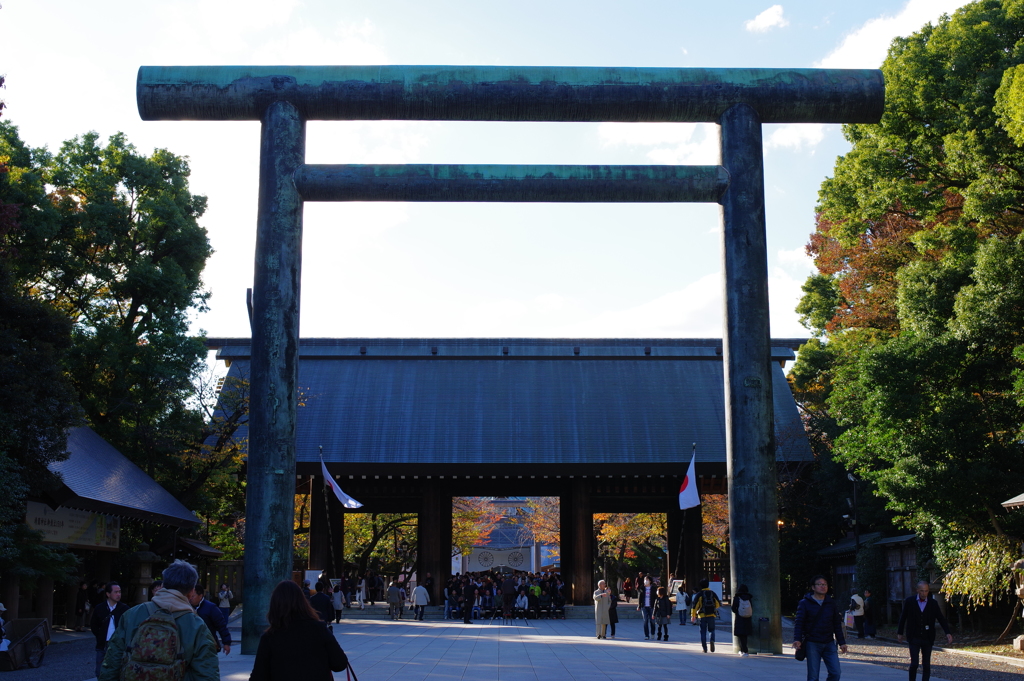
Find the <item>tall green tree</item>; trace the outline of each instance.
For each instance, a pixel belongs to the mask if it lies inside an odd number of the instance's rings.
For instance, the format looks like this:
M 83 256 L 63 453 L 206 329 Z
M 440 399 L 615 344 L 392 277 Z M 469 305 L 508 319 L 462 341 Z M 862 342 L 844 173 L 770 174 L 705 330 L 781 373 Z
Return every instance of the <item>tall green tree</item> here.
M 874 485 L 900 524 L 934 540 L 936 557 L 943 567 L 952 568 L 958 551 L 985 536 L 1024 535 L 1024 517 L 1005 513 L 998 503 L 1018 493 L 1019 468 L 1024 459 L 1024 408 L 1014 382 L 1020 378 L 1024 322 L 1024 270 L 1020 254 L 1024 224 L 1024 150 L 1014 138 L 1022 130 L 1015 75 L 1024 61 L 1024 0 L 979 0 L 908 37 L 895 39 L 882 69 L 886 79 L 886 109 L 880 124 L 845 126 L 852 150 L 837 161 L 834 176 L 822 183 L 817 228 L 808 247 L 820 271 L 808 280 L 799 309 L 806 325 L 827 342 L 814 341 L 801 350 L 796 379 L 834 459 Z
M 143 156 L 119 132 L 103 143 L 94 131 L 65 142 L 56 154 L 24 148 L 13 125 L 0 125 L 0 136 L 16 154 L 11 163 L 13 203 L 19 204 L 20 229 L 5 235 L 5 248 L 18 254 L 11 264 L 14 275 L 28 293 L 64 314 L 72 323 L 73 340 L 64 361 L 92 427 L 158 479 L 165 453 L 179 449 L 183 435 L 195 429 L 198 415 L 187 405 L 206 353 L 202 340 L 188 333 L 189 315 L 205 308 L 206 296 L 200 274 L 211 251 L 205 230 L 197 223 L 206 206 L 205 198 L 189 193 L 187 160 L 162 149 Z
M 3 482 L 4 494 L 0 496 L 0 574 L 16 573 L 29 581 L 38 576 L 61 577 L 74 560 L 64 551 L 40 544 L 41 536 L 25 526 L 25 500 L 31 494 L 40 494 L 53 488 L 60 482 L 48 471 L 48 465 L 66 458 L 66 430 L 81 420 L 74 388 L 62 368 L 62 356 L 71 346 L 71 325 L 68 320 L 45 304 L 26 294 L 11 273 L 19 253 L 6 246 L 6 237 L 20 229 L 18 192 L 12 190 L 12 163 L 27 162 L 31 155 L 24 147 L 11 147 L 0 137 L 0 425 L 0 478 Z

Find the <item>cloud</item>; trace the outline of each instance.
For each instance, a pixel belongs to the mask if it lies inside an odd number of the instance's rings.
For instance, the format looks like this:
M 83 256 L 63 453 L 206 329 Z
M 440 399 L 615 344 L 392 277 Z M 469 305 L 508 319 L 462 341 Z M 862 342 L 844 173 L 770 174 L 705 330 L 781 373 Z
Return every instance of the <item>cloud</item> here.
M 920 30 L 926 23 L 935 23 L 942 14 L 951 14 L 958 8 L 968 4 L 970 0 L 909 0 L 901 11 L 895 15 L 884 15 L 868 21 L 862 26 L 846 36 L 841 45 L 814 66 L 825 68 L 878 68 L 884 60 L 891 42 L 895 37 L 908 35 Z
M 645 337 L 720 338 L 724 332 L 723 323 L 723 280 L 721 271 L 702 277 L 681 290 L 668 293 L 631 308 L 606 311 L 587 319 L 555 328 L 544 336 L 594 338 Z M 770 332 L 773 337 L 803 337 L 808 332 L 800 325 L 795 309 L 803 294 L 801 288 L 809 271 L 805 269 L 791 273 L 782 267 L 774 267 L 769 275 Z M 795 258 L 794 253 L 779 251 L 780 258 Z
M 790 250 L 785 250 L 781 249 L 777 251 L 776 260 L 781 267 L 787 268 L 795 271 L 799 273 L 808 274 L 814 271 L 813 259 L 807 253 L 805 247 L 801 246 Z
M 604 146 L 612 146 L 653 147 L 647 151 L 646 156 L 652 161 L 659 164 L 679 164 L 712 165 L 720 163 L 720 155 L 717 125 L 701 123 L 603 123 L 598 126 L 599 139 Z
M 310 121 L 307 125 L 307 163 L 356 163 L 399 164 L 420 162 L 424 149 L 431 143 L 430 133 L 438 128 L 439 124 L 435 122 L 403 121 Z
M 745 27 L 747 31 L 752 32 L 763 33 L 775 28 L 782 28 L 788 25 L 789 21 L 783 17 L 783 5 L 773 5 L 758 15 L 753 19 L 745 22 Z
M 825 126 L 821 124 L 783 124 L 775 127 L 765 142 L 765 148 L 770 149 L 790 149 L 797 151 L 807 147 L 815 147 L 825 139 Z
M 681 290 L 669 293 L 631 308 L 605 311 L 588 319 L 556 328 L 553 336 L 603 338 L 626 337 L 720 337 L 722 332 L 722 291 L 721 272 L 704 276 Z

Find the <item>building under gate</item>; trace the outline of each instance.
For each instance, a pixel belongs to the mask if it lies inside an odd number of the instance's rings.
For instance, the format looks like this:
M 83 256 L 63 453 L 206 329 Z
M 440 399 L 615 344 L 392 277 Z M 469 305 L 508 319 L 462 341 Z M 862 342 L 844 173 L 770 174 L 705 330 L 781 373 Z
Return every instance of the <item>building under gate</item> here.
M 594 555 L 593 513 L 610 512 L 667 513 L 669 570 L 685 575 L 690 586 L 701 578 L 703 553 L 700 509 L 678 510 L 678 491 L 696 444 L 696 471 L 702 493 L 727 493 L 722 348 L 718 339 L 305 339 L 300 342 L 298 376 L 303 406 L 297 411 L 297 477 L 321 477 L 320 447 L 327 466 L 344 491 L 364 504 L 359 512 L 403 512 L 419 514 L 419 574 L 432 573 L 442 586 L 450 570 L 452 496 L 557 496 L 561 500 L 561 568 L 575 604 L 591 604 Z M 797 339 L 775 339 L 771 346 L 777 465 L 810 460 L 811 454 L 783 368 L 801 342 Z M 338 572 L 332 561 L 343 556 L 343 534 L 337 526 L 345 511 L 335 498 L 314 493 L 310 530 L 310 565 Z M 243 338 L 207 340 L 234 378 L 248 378 L 252 342 Z

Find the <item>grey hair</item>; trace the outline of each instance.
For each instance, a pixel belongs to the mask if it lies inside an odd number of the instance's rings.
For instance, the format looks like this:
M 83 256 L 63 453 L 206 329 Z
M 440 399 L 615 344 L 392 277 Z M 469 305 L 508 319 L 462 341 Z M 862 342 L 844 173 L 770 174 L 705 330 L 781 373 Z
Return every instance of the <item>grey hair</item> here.
M 178 591 L 184 594 L 191 592 L 195 587 L 198 581 L 198 573 L 195 567 L 185 561 L 178 559 L 162 571 L 164 588 Z

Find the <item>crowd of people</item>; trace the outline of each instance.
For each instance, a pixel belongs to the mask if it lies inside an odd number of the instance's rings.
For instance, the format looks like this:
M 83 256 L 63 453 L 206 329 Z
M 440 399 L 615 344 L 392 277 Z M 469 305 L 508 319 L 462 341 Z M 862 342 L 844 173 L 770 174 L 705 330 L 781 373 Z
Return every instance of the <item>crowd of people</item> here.
M 96 675 L 102 681 L 117 678 L 123 666 L 130 663 L 133 641 L 174 623 L 193 679 L 218 678 L 216 654 L 230 654 L 232 642 L 227 625 L 233 594 L 226 583 L 208 597 L 193 566 L 176 560 L 152 586 L 152 600 L 130 609 L 121 602 L 122 590 L 117 582 L 81 584 L 76 604 L 77 630 L 88 625 L 96 639 Z M 386 601 L 392 620 L 404 619 L 407 604 L 415 621 L 423 620 L 425 607 L 432 604 L 433 578 L 428 574 L 413 590 L 397 578 L 386 581 L 370 572 L 353 579 L 306 581 L 302 587 L 291 581 L 281 582 L 273 592 L 268 617 L 270 626 L 261 639 L 252 678 L 262 681 L 279 678 L 296 671 L 288 659 L 300 640 L 313 677 L 346 668 L 347 659 L 331 632 L 331 622 L 339 623 L 343 608 Z M 640 612 L 645 640 L 669 641 L 673 609 L 679 613 L 678 624 L 699 626 L 702 652 L 715 652 L 715 635 L 721 600 L 705 579 L 691 592 L 681 580 L 673 580 L 670 587 L 658 584 L 654 576 L 642 573 L 613 585 L 601 579 L 593 595 L 597 639 L 614 639 L 622 602 Z M 564 618 L 568 589 L 559 574 L 483 572 L 453 575 L 441 591 L 445 619 L 461 619 L 466 623 L 500 614 L 509 619 Z M 800 600 L 796 614 L 793 646 L 800 660 L 806 659 L 808 680 L 817 680 L 823 664 L 831 681 L 840 680 L 839 652 L 847 652 L 846 629 L 855 630 L 858 638 L 875 637 L 874 605 L 870 589 L 852 591 L 848 604 L 829 595 L 829 579 L 819 574 L 811 580 L 811 591 Z M 929 679 L 931 654 L 938 626 L 952 643 L 950 628 L 924 580 L 917 585 L 917 593 L 905 601 L 898 627 L 898 639 L 908 639 L 911 657 L 910 678 L 921 668 L 924 681 Z M 740 584 L 731 598 L 732 628 L 741 656 L 747 656 L 756 596 Z
M 315 607 L 326 622 L 340 622 L 344 608 L 363 608 L 385 601 L 391 620 L 402 620 L 410 610 L 414 621 L 422 621 L 428 605 L 444 605 L 444 619 L 470 623 L 479 619 L 490 619 L 499 615 L 512 619 L 564 618 L 567 599 L 567 589 L 559 573 L 512 572 L 505 574 L 491 571 L 456 574 L 447 580 L 439 594 L 434 595 L 434 581 L 430 572 L 413 588 L 412 583 L 398 578 L 388 579 L 369 571 L 356 577 L 348 576 L 329 581 L 324 574 L 314 585 L 310 580 L 304 581 L 303 588 L 315 602 Z
M 545 575 L 531 572 L 513 572 L 505 574 L 494 572 L 476 572 L 455 575 L 447 581 L 442 594 L 445 610 L 445 619 L 461 619 L 466 623 L 471 623 L 475 619 L 489 619 L 499 615 L 508 619 L 523 619 L 564 618 L 564 610 L 567 598 L 565 585 L 559 573 L 552 572 Z

